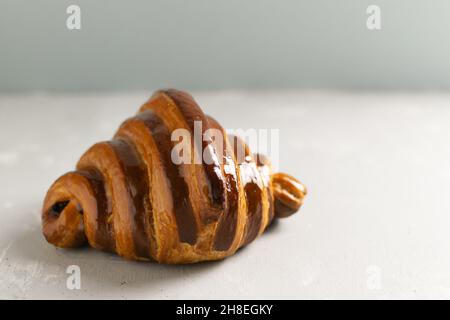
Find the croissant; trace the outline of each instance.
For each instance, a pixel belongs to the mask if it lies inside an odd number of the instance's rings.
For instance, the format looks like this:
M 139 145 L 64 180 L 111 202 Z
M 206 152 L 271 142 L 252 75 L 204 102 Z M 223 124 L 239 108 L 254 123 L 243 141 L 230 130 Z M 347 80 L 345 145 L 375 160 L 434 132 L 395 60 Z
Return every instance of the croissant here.
M 60 177 L 50 188 L 45 198 L 42 213 L 43 234 L 49 243 L 62 248 L 74 248 L 88 244 L 96 249 L 114 252 L 127 259 L 156 261 L 162 263 L 178 264 L 222 259 L 231 255 L 263 233 L 275 218 L 287 217 L 296 212 L 302 204 L 307 189 L 297 180 L 287 174 L 271 172 L 271 165 L 267 158 L 258 154 L 252 154 L 243 139 L 227 134 L 217 121 L 204 114 L 192 97 L 184 92 L 171 89 L 156 92 L 140 109 L 137 115 L 127 120 L 122 124 L 112 140 L 95 144 L 80 159 L 75 170 Z M 173 141 L 171 135 L 176 129 L 184 129 L 193 134 L 196 123 L 201 123 L 203 136 L 209 128 L 223 133 L 223 143 L 219 144 L 215 139 L 203 139 L 199 142 L 192 138 L 190 142 L 194 151 L 185 155 L 192 160 L 203 149 L 209 156 L 209 161 L 185 162 L 174 161 L 173 154 L 177 141 Z

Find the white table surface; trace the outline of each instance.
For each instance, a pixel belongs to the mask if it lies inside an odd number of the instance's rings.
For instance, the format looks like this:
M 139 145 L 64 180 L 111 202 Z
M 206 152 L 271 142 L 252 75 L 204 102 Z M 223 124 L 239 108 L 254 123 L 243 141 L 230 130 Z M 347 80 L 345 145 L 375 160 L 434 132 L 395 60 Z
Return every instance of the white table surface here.
M 291 92 L 255 93 L 236 92 L 200 93 L 195 95 L 205 111 L 218 119 L 226 128 L 280 128 L 282 141 L 280 161 L 282 170 L 298 177 L 308 186 L 310 192 L 300 214 L 281 221 L 260 238 L 234 256 L 223 261 L 186 266 L 172 266 L 125 261 L 115 256 L 90 249 L 68 250 L 56 249 L 44 240 L 40 227 L 40 209 L 46 190 L 58 176 L 73 168 L 79 156 L 93 143 L 110 138 L 121 121 L 133 114 L 150 93 L 123 94 L 59 95 L 0 95 L 0 298 L 127 298 L 164 299 L 239 298 L 450 298 L 450 94 L 356 94 L 336 92 Z M 81 290 L 66 289 L 66 268 L 70 265 L 79 265 L 81 269 Z

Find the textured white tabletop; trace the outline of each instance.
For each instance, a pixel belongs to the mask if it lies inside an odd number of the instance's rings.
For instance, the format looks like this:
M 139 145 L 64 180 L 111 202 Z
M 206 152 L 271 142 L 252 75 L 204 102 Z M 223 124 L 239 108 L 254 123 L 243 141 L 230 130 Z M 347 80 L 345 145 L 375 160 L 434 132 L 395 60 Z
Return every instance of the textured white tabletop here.
M 122 120 L 133 114 L 149 94 L 77 95 L 49 95 L 37 94 L 22 96 L 0 95 L 0 298 L 146 298 L 172 298 L 179 299 L 218 298 L 450 298 L 450 94 L 356 94 L 333 92 L 315 92 L 253 93 L 223 92 L 219 93 L 200 93 L 194 95 L 206 112 L 214 116 L 227 128 L 279 128 L 281 132 L 280 169 L 297 176 L 308 186 L 310 192 L 300 214 L 281 221 L 249 246 L 225 261 L 186 266 L 169 266 L 125 261 L 113 255 L 89 249 L 69 250 L 56 249 L 45 242 L 40 229 L 40 209 L 46 190 L 58 176 L 73 168 L 79 156 L 93 143 L 110 138 Z M 81 290 L 68 290 L 66 286 L 66 268 L 71 265 L 79 265 L 81 272 Z

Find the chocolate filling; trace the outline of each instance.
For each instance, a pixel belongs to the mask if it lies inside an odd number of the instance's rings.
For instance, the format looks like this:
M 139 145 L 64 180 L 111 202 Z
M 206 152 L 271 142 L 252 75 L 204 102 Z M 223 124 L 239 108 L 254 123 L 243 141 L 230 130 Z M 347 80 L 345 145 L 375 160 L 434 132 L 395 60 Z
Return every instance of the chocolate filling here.
M 49 212 L 51 216 L 58 218 L 62 212 L 67 206 L 69 204 L 70 200 L 66 200 L 68 201 L 60 201 L 55 203 L 51 208 Z

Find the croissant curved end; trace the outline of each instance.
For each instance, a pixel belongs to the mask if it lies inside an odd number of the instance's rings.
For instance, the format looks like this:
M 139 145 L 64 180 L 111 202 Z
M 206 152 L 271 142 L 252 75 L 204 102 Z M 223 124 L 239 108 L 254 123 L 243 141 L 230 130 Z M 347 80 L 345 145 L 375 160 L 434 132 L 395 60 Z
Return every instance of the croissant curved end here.
M 284 218 L 289 216 L 293 214 L 299 210 L 303 203 L 304 199 L 307 194 L 307 189 L 300 181 L 293 177 L 287 174 L 283 173 L 276 173 L 272 175 L 272 185 L 274 194 L 275 206 L 275 214 L 277 218 Z
M 77 181 L 76 175 L 72 173 L 68 173 L 57 180 L 48 191 L 42 212 L 42 223 L 44 236 L 48 242 L 53 244 L 58 247 L 67 248 L 83 246 L 86 242 L 84 224 L 83 209 L 72 193 L 68 192 L 71 189 L 68 183 L 77 183 L 81 186 L 82 182 Z

